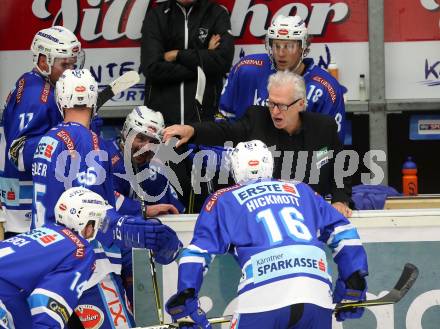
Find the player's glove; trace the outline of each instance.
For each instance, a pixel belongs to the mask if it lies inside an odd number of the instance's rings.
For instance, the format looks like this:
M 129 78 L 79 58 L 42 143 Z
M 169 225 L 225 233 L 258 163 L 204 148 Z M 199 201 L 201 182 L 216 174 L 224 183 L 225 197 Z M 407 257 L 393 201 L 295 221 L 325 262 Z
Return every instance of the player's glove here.
M 166 226 L 161 223 L 159 219 L 155 218 L 149 218 L 146 220 L 140 217 L 123 216 L 118 221 L 114 231 L 114 239 L 121 242 L 126 248 L 143 248 L 150 249 L 158 252 L 160 243 L 159 241 L 159 237 L 164 231 Z
M 333 302 L 338 303 L 344 300 L 355 301 L 361 301 L 366 300 L 367 284 L 365 278 L 357 271 L 350 276 L 345 282 L 339 278 L 337 279 L 336 284 L 333 295 Z M 362 317 L 365 309 L 361 307 L 354 307 L 349 309 L 343 310 L 336 312 L 335 316 L 338 321 L 343 321 L 347 319 L 354 319 Z
M 163 225 L 164 227 L 163 231 L 159 233 L 157 238 L 158 242 L 158 250 L 154 253 L 154 257 L 157 262 L 161 264 L 166 265 L 170 263 L 175 260 L 179 252 L 183 245 L 178 238 L 176 232 L 172 229 L 166 225 Z
M 205 313 L 199 306 L 198 299 L 195 293 L 195 289 L 191 288 L 182 291 L 174 295 L 170 298 L 166 304 L 166 311 L 171 315 L 173 322 L 179 322 L 179 328 L 190 329 L 211 329 L 212 327 L 208 321 Z

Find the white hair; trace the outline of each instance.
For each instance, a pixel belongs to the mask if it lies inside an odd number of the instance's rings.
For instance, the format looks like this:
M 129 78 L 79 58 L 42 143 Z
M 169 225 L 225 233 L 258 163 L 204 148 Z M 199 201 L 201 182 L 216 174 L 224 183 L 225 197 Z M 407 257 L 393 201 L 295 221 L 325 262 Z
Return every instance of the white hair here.
M 287 70 L 282 71 L 278 71 L 274 74 L 270 75 L 267 88 L 269 92 L 272 87 L 289 86 L 293 89 L 294 95 L 296 98 L 300 98 L 304 99 L 304 110 L 307 105 L 306 90 L 304 79 L 299 75 Z

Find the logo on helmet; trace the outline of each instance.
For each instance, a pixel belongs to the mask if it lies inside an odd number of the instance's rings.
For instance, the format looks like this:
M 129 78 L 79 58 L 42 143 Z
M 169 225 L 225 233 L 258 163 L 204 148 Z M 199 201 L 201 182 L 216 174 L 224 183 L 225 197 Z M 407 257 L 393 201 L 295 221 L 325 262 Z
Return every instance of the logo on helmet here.
M 136 107 L 135 110 L 139 116 L 143 119 L 144 119 L 144 118 L 141 111 L 140 111 L 139 107 Z
M 36 34 L 38 35 L 48 39 L 54 42 L 59 43 L 59 39 L 52 36 L 41 31 L 40 31 Z
M 76 88 L 75 86 L 75 91 L 78 92 L 82 92 L 86 91 L 86 87 L 84 86 L 77 86 Z
M 257 160 L 250 160 L 248 163 L 249 166 L 255 166 L 259 165 L 259 161 Z
M 152 126 L 148 126 L 147 129 L 147 131 L 153 133 L 154 135 L 157 131 L 157 129 L 156 128 Z
M 281 35 L 287 35 L 289 33 L 287 29 L 280 29 L 279 31 L 278 29 L 278 34 Z
M 60 203 L 59 208 L 61 211 L 65 211 L 67 208 L 67 206 L 63 204 L 61 204 Z

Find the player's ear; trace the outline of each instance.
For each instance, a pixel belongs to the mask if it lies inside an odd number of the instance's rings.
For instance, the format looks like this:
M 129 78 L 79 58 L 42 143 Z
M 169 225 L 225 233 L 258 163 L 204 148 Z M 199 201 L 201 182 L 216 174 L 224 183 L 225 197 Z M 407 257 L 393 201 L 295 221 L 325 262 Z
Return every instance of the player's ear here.
M 38 65 L 41 70 L 41 71 L 45 72 L 49 72 L 49 66 L 47 62 L 47 57 L 44 55 L 40 54 L 38 58 Z

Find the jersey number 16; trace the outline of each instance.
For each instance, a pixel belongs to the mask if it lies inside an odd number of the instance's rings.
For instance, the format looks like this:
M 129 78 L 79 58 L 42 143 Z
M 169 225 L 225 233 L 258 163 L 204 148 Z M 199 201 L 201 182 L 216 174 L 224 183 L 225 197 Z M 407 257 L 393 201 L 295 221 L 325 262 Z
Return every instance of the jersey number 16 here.
M 284 207 L 279 211 L 278 215 L 286 231 L 290 238 L 296 241 L 308 241 L 312 239 L 312 235 L 306 225 L 303 222 L 305 217 L 295 207 Z M 270 245 L 277 245 L 283 241 L 283 235 L 271 208 L 258 212 L 256 218 L 257 222 L 263 222 L 266 231 L 270 241 Z

